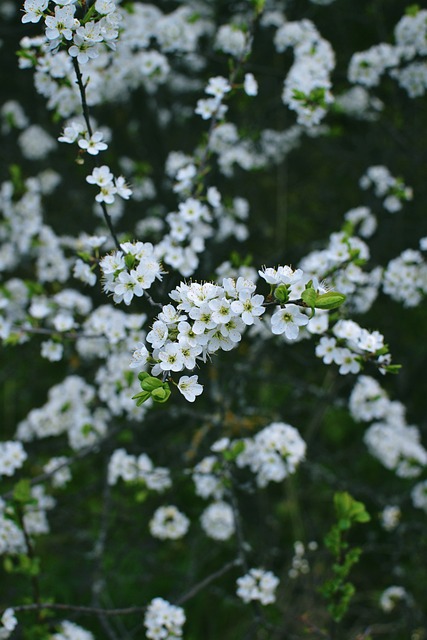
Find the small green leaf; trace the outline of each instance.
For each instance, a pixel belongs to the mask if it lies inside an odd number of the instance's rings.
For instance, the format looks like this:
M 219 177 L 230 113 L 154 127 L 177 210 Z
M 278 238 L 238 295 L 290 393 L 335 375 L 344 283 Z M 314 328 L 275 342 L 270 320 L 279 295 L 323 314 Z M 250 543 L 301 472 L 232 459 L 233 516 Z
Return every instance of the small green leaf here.
M 312 287 L 309 287 L 304 290 L 301 295 L 301 298 L 306 305 L 311 308 L 315 307 L 315 303 L 317 298 L 317 294 L 316 290 Z
M 128 253 L 124 256 L 124 260 L 126 265 L 128 269 L 132 269 L 135 263 L 136 259 L 134 255 Z
M 13 490 L 13 497 L 15 501 L 23 504 L 27 504 L 33 500 L 31 494 L 31 485 L 29 479 L 21 479 L 15 486 Z
M 162 381 L 155 377 L 149 376 L 143 379 L 140 384 L 142 389 L 147 392 L 151 392 L 156 389 L 162 387 Z

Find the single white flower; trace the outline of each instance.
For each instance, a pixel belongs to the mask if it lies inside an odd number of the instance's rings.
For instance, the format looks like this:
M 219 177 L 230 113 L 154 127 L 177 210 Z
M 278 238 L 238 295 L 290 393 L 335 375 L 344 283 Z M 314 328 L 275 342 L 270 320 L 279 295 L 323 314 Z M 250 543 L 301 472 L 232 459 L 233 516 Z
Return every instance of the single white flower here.
M 187 401 L 191 402 L 195 401 L 196 396 L 201 395 L 203 391 L 203 385 L 199 384 L 197 375 L 190 376 L 181 376 L 178 384 L 178 388 Z

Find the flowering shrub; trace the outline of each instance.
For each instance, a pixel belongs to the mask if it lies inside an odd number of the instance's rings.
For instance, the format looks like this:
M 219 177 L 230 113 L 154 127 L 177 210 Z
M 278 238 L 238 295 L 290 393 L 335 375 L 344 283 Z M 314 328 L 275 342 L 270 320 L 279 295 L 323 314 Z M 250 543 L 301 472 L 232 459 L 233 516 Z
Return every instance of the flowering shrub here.
M 364 0 L 352 8 L 340 0 L 210 2 L 206 0 L 148 2 L 135 0 L 25 0 L 19 8 L 10 0 L 4 0 L 0 12 L 6 27 L 2 51 L 11 58 L 1 68 L 10 94 L 0 106 L 0 121 L 5 161 L 0 178 L 0 334 L 3 358 L 0 524 L 0 638 L 67 640 L 102 638 L 352 638 L 426 638 L 427 616 L 419 555 L 427 550 L 423 532 L 427 500 L 424 377 L 427 280 L 427 230 L 423 208 L 424 109 L 420 106 L 427 88 L 427 11 L 392 1 L 386 17 L 375 0 Z

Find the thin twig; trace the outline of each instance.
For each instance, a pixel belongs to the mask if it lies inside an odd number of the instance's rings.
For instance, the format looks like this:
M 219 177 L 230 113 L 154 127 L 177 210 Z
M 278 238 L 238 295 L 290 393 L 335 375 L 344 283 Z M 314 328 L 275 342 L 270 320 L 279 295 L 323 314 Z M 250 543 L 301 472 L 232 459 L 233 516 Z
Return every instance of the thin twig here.
M 86 98 L 86 91 L 77 57 L 72 60 L 76 76 L 81 99 L 82 110 L 89 136 L 92 136 L 93 132 L 90 121 L 90 116 Z M 121 252 L 122 248 L 116 234 L 113 226 L 111 217 L 108 212 L 105 203 L 101 201 L 100 205 L 107 225 L 116 247 Z

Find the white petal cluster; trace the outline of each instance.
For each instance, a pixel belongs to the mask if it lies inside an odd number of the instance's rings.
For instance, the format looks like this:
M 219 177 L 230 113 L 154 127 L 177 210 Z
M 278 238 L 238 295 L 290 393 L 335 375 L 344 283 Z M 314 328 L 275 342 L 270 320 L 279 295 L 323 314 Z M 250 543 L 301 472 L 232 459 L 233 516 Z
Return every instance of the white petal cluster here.
M 297 467 L 305 457 L 306 445 L 296 428 L 288 424 L 280 422 L 274 422 L 263 429 L 253 438 L 247 438 L 243 440 L 245 446 L 244 451 L 237 456 L 236 463 L 239 467 L 249 467 L 256 476 L 256 480 L 259 487 L 264 487 L 270 482 L 280 482 L 289 475 L 295 473 Z
M 161 280 L 163 272 L 160 264 L 155 256 L 153 245 L 149 243 L 138 242 L 132 243 L 128 242 L 122 244 L 123 251 L 117 251 L 104 257 L 100 262 L 100 267 L 102 271 L 104 280 L 104 291 L 113 295 L 114 302 L 119 303 L 123 301 L 126 305 L 130 304 L 134 296 L 139 297 L 143 296 L 145 291 L 150 288 L 156 279 Z M 125 261 L 128 255 L 131 259 L 131 263 Z
M 372 455 L 378 459 L 387 469 L 394 470 L 398 477 L 418 477 L 427 464 L 427 451 L 422 445 L 418 427 L 406 425 L 405 410 L 401 403 L 390 400 L 377 381 L 368 376 L 359 376 L 350 397 L 349 406 L 352 416 L 358 421 L 370 422 L 376 420 L 365 432 L 364 441 Z
M 0 640 L 5 640 L 9 638 L 12 632 L 18 624 L 13 608 L 7 608 L 3 613 L 0 619 Z
M 91 410 L 91 403 L 95 396 L 95 388 L 89 385 L 81 378 L 77 376 L 69 376 L 61 383 L 52 387 L 49 392 L 47 403 L 42 407 L 32 410 L 23 421 L 19 423 L 16 436 L 24 442 L 47 437 L 66 434 L 72 449 L 79 449 L 94 443 L 106 432 L 106 416 L 102 409 Z
M 391 531 L 395 529 L 398 525 L 400 521 L 401 517 L 401 511 L 399 507 L 395 505 L 388 505 L 381 511 L 381 523 L 383 527 L 386 531 Z
M 235 522 L 232 507 L 227 503 L 223 501 L 218 501 L 209 505 L 202 513 L 200 520 L 202 528 L 208 537 L 221 541 L 227 540 L 235 533 Z
M 144 619 L 144 625 L 146 628 L 146 637 L 150 640 L 171 640 L 182 637 L 182 628 L 185 622 L 185 614 L 182 608 L 171 604 L 162 598 L 158 597 L 153 599 L 147 608 Z
M 0 443 L 0 477 L 3 475 L 12 476 L 17 469 L 21 468 L 27 458 L 27 455 L 21 442 L 17 441 L 5 441 Z
M 373 186 L 376 197 L 384 199 L 382 203 L 384 208 L 392 214 L 402 209 L 402 202 L 412 200 L 413 194 L 412 188 L 405 185 L 402 179 L 393 177 L 388 169 L 382 165 L 376 165 L 368 168 L 364 175 L 361 178 L 359 182 L 361 188 L 365 190 Z
M 382 76 L 387 72 L 392 78 L 396 79 L 400 87 L 404 89 L 411 98 L 416 98 L 424 95 L 427 89 L 427 64 L 422 60 L 427 54 L 426 40 L 427 34 L 426 22 L 427 18 L 427 10 L 419 9 L 403 16 L 396 25 L 394 32 L 396 44 L 381 43 L 372 47 L 365 51 L 353 54 L 348 71 L 349 81 L 371 87 L 379 85 Z
M 189 519 L 173 505 L 169 505 L 162 507 L 158 507 L 149 523 L 149 529 L 152 536 L 164 540 L 168 539 L 175 540 L 183 537 L 188 531 L 190 524 Z
M 202 459 L 194 468 L 192 474 L 192 479 L 195 485 L 196 494 L 204 498 L 214 497 L 217 501 L 223 497 L 225 489 L 221 476 L 218 472 L 219 462 L 217 456 L 211 455 Z
M 13 555 L 27 552 L 27 548 L 24 535 L 22 531 L 10 517 L 10 513 L 4 501 L 0 498 L 0 555 Z
M 427 482 L 425 479 L 424 481 L 417 483 L 413 488 L 411 492 L 411 496 L 412 502 L 414 506 L 423 510 L 427 513 Z
M 86 177 L 86 181 L 90 184 L 96 185 L 101 188 L 95 198 L 96 202 L 112 205 L 115 201 L 115 194 L 126 200 L 131 196 L 132 192 L 127 185 L 123 176 L 115 178 L 107 165 L 94 168 L 92 173 Z M 92 137 L 87 140 L 85 138 L 85 150 L 95 155 L 99 151 L 105 147 L 100 148 L 101 142 L 95 142 Z
M 246 603 L 253 601 L 257 601 L 264 605 L 274 603 L 276 599 L 275 592 L 279 583 L 279 579 L 270 571 L 266 571 L 259 568 L 251 568 L 247 574 L 237 579 L 237 595 Z
M 315 350 L 316 356 L 322 358 L 325 364 L 336 363 L 339 367 L 339 372 L 341 375 L 352 374 L 357 374 L 361 368 L 360 356 L 376 357 L 377 352 L 384 348 L 384 337 L 377 331 L 370 332 L 361 327 L 354 320 L 339 320 L 334 326 L 332 330 L 335 337 L 322 337 Z
M 59 627 L 59 631 L 51 636 L 51 640 L 94 640 L 93 634 L 80 626 L 73 622 L 67 621 L 63 621 Z
M 384 272 L 383 281 L 383 291 L 393 299 L 402 303 L 404 307 L 413 307 L 418 305 L 424 298 L 427 294 L 427 263 L 419 250 L 407 249 L 398 256 L 389 262 Z
M 65 486 L 72 478 L 70 468 L 68 463 L 67 465 L 69 459 L 65 456 L 58 456 L 50 459 L 43 467 L 44 473 L 51 474 L 51 482 L 53 487 L 57 488 L 61 488 Z
M 164 305 L 147 336 L 146 340 L 151 346 L 152 351 L 147 353 L 141 345 L 134 359 L 133 366 L 137 367 L 140 360 L 144 369 L 148 358 L 157 362 L 150 371 L 154 377 L 166 373 L 194 369 L 198 360 L 205 360 L 210 355 L 220 350 L 229 351 L 239 343 L 247 326 L 257 323 L 265 310 L 263 296 L 255 293 L 256 285 L 251 281 L 239 276 L 237 280 L 230 278 L 223 279 L 222 286 L 208 282 L 203 284 L 195 283 L 188 284 L 182 283 L 169 295 L 175 304 Z M 181 376 L 178 385 L 180 391 L 188 401 L 193 402 L 202 391 L 202 386 L 198 382 L 198 376 Z M 110 267 L 112 274 L 120 268 L 117 261 Z
M 127 453 L 124 449 L 117 449 L 111 456 L 108 467 L 108 484 L 115 485 L 120 478 L 127 482 L 143 482 L 148 489 L 161 492 L 170 487 L 172 483 L 171 482 L 169 470 L 162 467 L 155 467 L 152 461 L 147 454 L 141 453 L 138 457 Z
M 283 52 L 288 47 L 292 47 L 294 52 L 294 62 L 285 80 L 282 96 L 283 103 L 297 113 L 297 122 L 306 127 L 312 127 L 319 124 L 326 114 L 328 107 L 334 100 L 330 90 L 331 86 L 330 75 L 335 65 L 335 56 L 330 43 L 321 37 L 314 24 L 308 20 L 303 20 L 298 22 L 285 22 L 278 30 L 275 37 L 275 45 L 278 52 Z
M 409 595 L 403 586 L 399 586 L 393 585 L 384 590 L 380 597 L 379 602 L 380 607 L 384 612 L 388 613 L 392 611 L 401 600 L 407 601 L 410 600 Z

